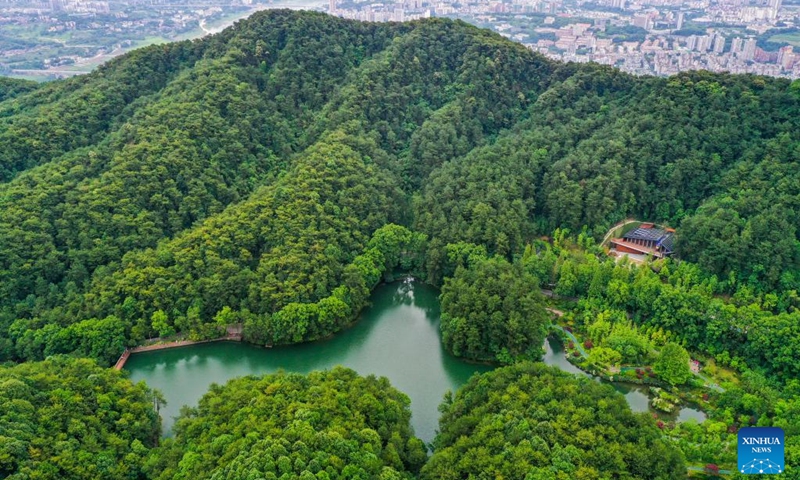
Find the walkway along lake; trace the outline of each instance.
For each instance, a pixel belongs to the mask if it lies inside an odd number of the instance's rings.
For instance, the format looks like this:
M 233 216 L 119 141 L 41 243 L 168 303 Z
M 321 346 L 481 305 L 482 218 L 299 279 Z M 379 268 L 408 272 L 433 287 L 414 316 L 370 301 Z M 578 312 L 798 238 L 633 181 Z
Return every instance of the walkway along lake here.
M 411 398 L 412 424 L 417 436 L 427 443 L 433 440 L 438 424 L 438 406 L 447 390 L 454 391 L 466 382 L 474 372 L 486 372 L 492 367 L 467 363 L 448 354 L 443 350 L 440 339 L 438 290 L 421 283 L 408 280 L 378 287 L 371 297 L 372 305 L 363 312 L 359 321 L 351 328 L 323 341 L 268 349 L 236 342 L 221 342 L 193 345 L 187 347 L 132 354 L 125 366 L 134 382 L 145 380 L 149 386 L 161 390 L 169 404 L 161 410 L 165 434 L 169 433 L 182 405 L 196 405 L 211 383 L 223 384 L 231 378 L 250 374 L 259 375 L 280 370 L 303 373 L 342 365 L 353 369 L 363 375 L 373 374 L 388 377 L 393 385 Z M 544 362 L 574 373 L 584 373 L 567 362 L 560 344 L 548 340 Z M 648 410 L 645 389 L 637 386 L 614 385 L 625 395 L 634 412 Z M 681 420 L 691 416 L 702 420 L 702 412 L 685 408 L 678 416 Z

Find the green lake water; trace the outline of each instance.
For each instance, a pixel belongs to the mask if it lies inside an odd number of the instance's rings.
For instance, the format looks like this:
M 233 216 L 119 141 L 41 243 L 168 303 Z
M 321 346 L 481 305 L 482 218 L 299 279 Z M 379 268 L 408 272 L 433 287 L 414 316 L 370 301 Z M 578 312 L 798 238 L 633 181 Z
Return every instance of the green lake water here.
M 162 391 L 168 403 L 161 411 L 165 433 L 170 429 L 182 405 L 195 405 L 212 382 L 222 384 L 233 377 L 274 372 L 280 370 L 303 373 L 344 365 L 363 375 L 373 374 L 387 377 L 395 387 L 411 398 L 412 422 L 416 435 L 428 443 L 433 439 L 438 423 L 438 406 L 447 390 L 455 390 L 468 380 L 473 373 L 489 371 L 491 367 L 464 362 L 446 353 L 440 343 L 438 290 L 421 283 L 407 280 L 377 287 L 372 296 L 372 306 L 364 310 L 359 321 L 350 328 L 324 341 L 274 348 L 262 348 L 238 342 L 211 343 L 132 355 L 126 365 L 133 381 L 145 380 L 149 386 Z
M 492 367 L 464 362 L 446 353 L 440 342 L 438 291 L 432 287 L 409 280 L 379 286 L 371 296 L 372 305 L 364 310 L 359 321 L 352 327 L 324 341 L 272 348 L 263 348 L 236 342 L 220 342 L 135 354 L 131 356 L 125 367 L 134 382 L 142 380 L 163 393 L 168 403 L 161 411 L 165 434 L 169 432 L 182 405 L 195 405 L 212 383 L 222 384 L 235 377 L 253 374 L 258 375 L 281 370 L 302 373 L 344 365 L 363 375 L 387 376 L 393 386 L 407 394 L 411 400 L 412 417 L 411 422 L 417 436 L 427 443 L 433 440 L 438 423 L 438 406 L 447 390 L 455 391 L 475 373 L 488 371 Z M 553 340 L 545 343 L 545 362 L 571 372 L 583 374 L 565 359 L 562 346 Z M 614 385 L 623 393 L 634 411 L 648 411 L 647 396 L 643 387 Z M 702 420 L 702 412 L 684 408 L 678 416 L 680 420 L 692 417 Z

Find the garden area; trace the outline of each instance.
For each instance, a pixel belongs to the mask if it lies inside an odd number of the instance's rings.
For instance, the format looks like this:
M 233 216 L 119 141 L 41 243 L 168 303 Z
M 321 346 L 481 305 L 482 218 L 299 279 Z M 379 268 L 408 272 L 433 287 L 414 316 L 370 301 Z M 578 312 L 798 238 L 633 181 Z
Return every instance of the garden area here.
M 668 333 L 661 329 L 636 326 L 623 312 L 604 311 L 589 318 L 585 312 L 581 313 L 578 302 L 561 299 L 553 299 L 551 311 L 557 320 L 551 332 L 561 339 L 568 360 L 583 371 L 613 382 L 648 386 L 649 403 L 653 410 L 669 415 L 674 414 L 684 406 L 698 408 L 709 416 L 703 423 L 692 420 L 681 422 L 666 419 L 654 414 L 657 426 L 684 450 L 691 465 L 690 476 L 696 478 L 712 478 L 729 473 L 736 465 L 735 437 L 739 427 L 757 424 L 755 416 L 737 417 L 728 404 L 724 387 L 739 386 L 739 376 L 731 369 L 718 365 L 714 359 L 695 352 L 691 354 Z M 730 395 L 741 395 L 737 390 Z
M 729 398 L 741 395 L 739 375 L 730 368 L 719 365 L 714 358 L 695 352 L 691 354 L 669 333 L 660 328 L 635 326 L 624 312 L 606 310 L 595 314 L 585 310 L 584 300 L 576 301 L 555 296 L 550 298 L 551 310 L 555 321 L 551 333 L 559 337 L 564 346 L 567 359 L 575 366 L 588 373 L 615 382 L 649 386 L 650 405 L 654 410 L 672 415 L 685 405 L 700 409 L 709 416 L 703 423 L 692 420 L 681 422 L 665 420 L 654 414 L 657 426 L 682 448 L 691 464 L 689 476 L 695 478 L 715 478 L 736 468 L 735 434 L 740 427 L 757 424 L 756 416 L 737 416 Z M 726 393 L 722 386 L 735 387 L 735 391 Z

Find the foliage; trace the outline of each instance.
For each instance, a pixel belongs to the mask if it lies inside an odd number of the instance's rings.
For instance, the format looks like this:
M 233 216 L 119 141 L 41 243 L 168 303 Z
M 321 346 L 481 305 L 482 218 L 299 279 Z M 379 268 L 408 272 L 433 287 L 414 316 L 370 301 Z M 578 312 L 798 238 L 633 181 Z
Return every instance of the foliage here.
M 781 392 L 774 383 L 755 373 L 749 372 L 742 375 L 740 384 L 724 383 L 725 391 L 719 394 L 708 410 L 709 419 L 699 424 L 693 421 L 678 423 L 670 426 L 666 431 L 672 440 L 685 452 L 688 461 L 694 464 L 714 463 L 725 468 L 729 465 L 735 467 L 737 460 L 737 432 L 739 428 L 749 426 L 776 426 L 784 429 L 786 437 L 785 451 L 786 457 L 786 478 L 797 478 L 797 463 L 800 458 L 800 442 L 797 435 L 800 430 L 800 395 L 800 383 L 795 379 L 790 380 Z
M 630 323 L 621 322 L 615 324 L 607 338 L 605 338 L 603 344 L 608 347 L 618 352 L 626 363 L 633 364 L 646 364 L 652 347 L 648 339 L 643 335 Z
M 666 79 L 634 78 L 606 68 L 585 65 L 559 68 L 529 108 L 529 115 L 490 144 L 453 159 L 432 173 L 415 207 L 416 227 L 430 236 L 430 278 L 440 279 L 442 250 L 447 244 L 465 241 L 485 245 L 490 253 L 518 252 L 537 234 L 548 234 L 558 226 L 577 232 L 584 228 L 598 240 L 613 223 L 632 216 L 678 225 L 678 248 L 687 259 L 701 261 L 702 267 L 728 281 L 727 273 L 735 270 L 737 280 L 764 292 L 796 288 L 799 269 L 797 219 L 797 133 L 787 126 L 798 121 L 798 99 L 787 82 L 693 72 Z M 722 228 L 724 221 L 708 217 L 718 210 L 712 206 L 731 196 L 741 221 L 728 227 L 730 232 L 703 226 L 711 220 Z M 768 244 L 775 242 L 778 254 L 770 257 Z M 729 264 L 720 262 L 731 255 Z
M 800 374 L 800 332 L 800 301 L 795 290 L 758 295 L 747 285 L 741 285 L 730 299 L 719 296 L 722 282 L 715 276 L 704 273 L 698 266 L 688 262 L 660 261 L 655 264 L 638 265 L 614 261 L 605 255 L 565 246 L 542 247 L 541 251 L 525 256 L 525 268 L 555 279 L 554 291 L 562 295 L 579 297 L 576 320 L 592 339 L 607 347 L 614 346 L 632 361 L 648 362 L 649 345 L 660 346 L 671 341 L 713 356 L 720 364 L 740 368 L 756 369 L 783 380 Z M 618 332 L 612 337 L 612 328 Z
M 152 46 L 121 56 L 87 76 L 39 85 L 0 80 L 0 361 L 40 360 L 63 352 L 111 363 L 122 349 L 154 336 L 217 337 L 231 324 L 242 324 L 245 340 L 266 345 L 315 340 L 337 331 L 355 318 L 376 284 L 398 266 L 443 288 L 443 337 L 448 350 L 474 359 L 507 362 L 538 354 L 546 321 L 538 286 L 576 302 L 575 324 L 589 333 L 593 362 L 648 363 L 651 350 L 674 351 L 673 342 L 713 356 L 721 364 L 767 378 L 732 400 L 723 395 L 723 412 L 700 433 L 679 431 L 678 441 L 705 436 L 717 447 L 731 441 L 725 432 L 747 412 L 765 424 L 797 425 L 792 379 L 800 375 L 800 98 L 796 84 L 780 79 L 693 72 L 666 78 L 634 77 L 600 65 L 556 64 L 495 34 L 453 20 L 435 19 L 397 24 L 359 23 L 311 12 L 272 10 L 254 15 L 219 34 L 196 41 Z M 549 430 L 535 411 L 518 427 L 537 429 L 554 462 L 537 464 L 541 478 L 573 475 L 669 478 L 673 464 L 646 468 L 618 460 L 619 451 L 590 450 L 597 438 Z M 668 260 L 640 266 L 608 260 L 596 243 L 614 222 L 633 216 L 676 226 L 680 262 Z M 332 461 L 333 472 L 344 477 L 405 475 L 420 464 L 399 416 L 400 441 L 347 437 L 346 456 L 358 472 Z M 239 478 L 251 455 L 275 455 L 273 473 L 300 474 L 312 464 L 294 438 L 306 438 L 305 425 L 285 437 L 241 438 L 243 449 L 218 457 L 232 469 L 217 474 Z M 218 447 L 198 445 L 198 452 L 167 449 L 151 466 L 166 477 L 186 468 L 185 477 L 210 474 Z M 681 351 L 661 360 L 661 373 L 678 384 L 684 376 Z M 14 441 L 0 461 L 38 461 Z M 130 469 L 115 467 L 116 443 L 107 464 L 120 478 L 141 476 L 133 456 Z M 581 421 L 594 407 L 564 404 Z M 76 450 L 75 443 L 58 437 L 51 448 Z M 187 446 L 203 424 L 187 421 Z M 481 448 L 498 448 L 500 435 L 487 437 Z M 466 442 L 443 431 L 442 445 Z M 624 418 L 612 400 L 590 392 Z M 207 443 L 222 446 L 228 438 L 221 432 Z M 648 437 L 634 451 L 647 451 L 656 437 Z M 773 397 L 759 402 L 757 391 L 774 391 Z M 595 452 L 578 460 L 574 449 Z M 100 452 L 102 442 L 81 447 Z
M 435 285 L 454 273 L 458 260 L 448 246 L 469 244 L 509 259 L 522 253 L 535 236 L 563 227 L 580 230 L 586 245 L 614 221 L 634 214 L 679 224 L 680 252 L 720 278 L 720 291 L 748 285 L 758 294 L 789 292 L 798 286 L 796 147 L 799 100 L 787 82 L 703 73 L 684 74 L 671 79 L 637 78 L 595 65 L 557 65 L 494 34 L 457 22 L 438 19 L 399 25 L 358 23 L 314 13 L 262 12 L 220 34 L 194 42 L 156 45 L 122 56 L 87 77 L 31 87 L 13 81 L 3 88 L 11 93 L 0 104 L 0 246 L 0 358 L 41 359 L 47 352 L 73 352 L 82 343 L 108 361 L 107 348 L 79 339 L 56 343 L 60 331 L 84 322 L 118 324 L 102 345 L 134 344 L 149 336 L 178 332 L 198 339 L 219 334 L 218 313 L 228 308 L 230 321 L 264 326 L 248 330 L 263 343 L 306 340 L 330 333 L 330 328 L 291 328 L 294 322 L 319 323 L 316 305 L 344 284 L 345 268 L 365 250 L 370 234 L 387 223 L 410 225 L 426 236 L 424 276 Z M 571 282 L 571 263 L 530 271 L 548 285 L 559 275 L 558 293 L 571 296 L 584 287 Z M 343 302 L 356 310 L 359 304 L 338 298 L 324 307 L 340 322 Z M 627 361 L 640 356 L 641 349 L 626 339 L 619 347 Z M 780 318 L 770 329 L 784 330 L 792 324 Z M 599 276 L 589 287 L 603 290 Z M 775 348 L 758 350 L 773 358 Z
M 662 347 L 657 359 L 653 365 L 654 372 L 660 377 L 672 385 L 682 385 L 692 377 L 692 373 L 689 364 L 690 358 L 688 352 L 682 347 L 674 343 L 669 343 Z
M 0 102 L 14 97 L 18 95 L 32 91 L 39 86 L 36 82 L 16 79 L 5 77 L 0 77 Z
M 631 413 L 623 397 L 608 386 L 583 377 L 575 377 L 543 364 L 523 362 L 474 377 L 441 407 L 440 431 L 436 438 L 434 454 L 421 472 L 421 479 L 447 479 L 493 477 L 511 479 L 623 478 L 654 479 L 675 479 L 687 477 L 681 453 L 662 438 L 649 415 Z
M 617 366 L 623 361 L 623 356 L 615 349 L 604 347 L 597 347 L 590 350 L 588 360 L 593 364 L 600 366 Z
M 77 479 L 95 480 L 144 478 L 143 465 L 150 448 L 156 444 L 160 431 L 160 421 L 154 407 L 160 400 L 158 394 L 149 390 L 142 384 L 134 385 L 119 372 L 98 366 L 91 360 L 55 356 L 45 361 L 0 368 L 0 476 L 9 480 L 40 479 L 44 480 Z
M 351 370 L 336 366 L 332 371 L 311 373 L 307 376 L 280 373 L 258 377 L 251 376 L 232 380 L 224 386 L 213 385 L 196 408 L 184 410 L 176 423 L 174 439 L 166 440 L 151 458 L 150 468 L 153 479 L 267 478 L 362 479 L 379 478 L 394 479 L 411 478 L 427 458 L 423 443 L 412 435 L 408 397 L 391 387 L 386 377 L 361 377 Z
M 539 358 L 549 322 L 549 318 L 538 290 L 538 281 L 531 275 L 523 270 L 520 264 L 512 264 L 500 257 L 495 257 L 481 260 L 468 267 L 458 267 L 453 278 L 446 278 L 441 295 L 441 322 L 442 340 L 446 349 L 455 355 L 474 360 L 508 363 L 519 357 Z

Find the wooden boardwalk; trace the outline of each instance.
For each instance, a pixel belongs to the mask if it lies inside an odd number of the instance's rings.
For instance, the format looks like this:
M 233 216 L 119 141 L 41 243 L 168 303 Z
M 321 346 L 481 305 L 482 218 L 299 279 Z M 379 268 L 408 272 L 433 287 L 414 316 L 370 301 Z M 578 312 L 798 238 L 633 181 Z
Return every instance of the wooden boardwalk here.
M 157 343 L 139 346 L 127 349 L 123 352 L 114 366 L 115 370 L 122 370 L 131 354 L 136 353 L 176 348 L 200 344 L 224 341 L 242 341 L 242 337 L 241 326 L 228 328 L 226 336 L 216 338 L 207 340 L 200 340 L 196 341 L 190 340 L 179 340 L 163 343 Z

